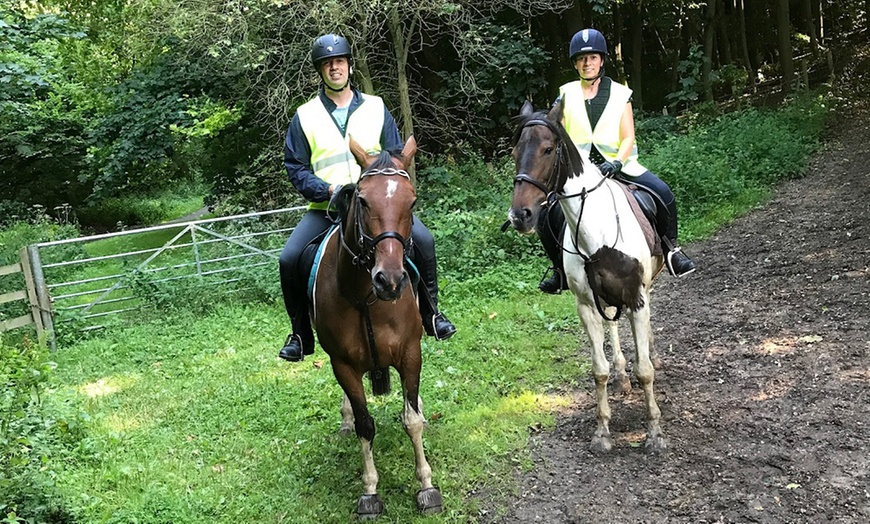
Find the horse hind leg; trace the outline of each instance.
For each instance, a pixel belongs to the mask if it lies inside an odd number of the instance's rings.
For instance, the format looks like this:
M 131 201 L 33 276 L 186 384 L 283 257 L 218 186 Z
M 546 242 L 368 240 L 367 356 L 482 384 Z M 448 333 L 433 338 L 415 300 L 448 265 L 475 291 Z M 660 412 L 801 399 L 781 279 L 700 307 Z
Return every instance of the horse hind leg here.
M 646 306 L 636 311 L 630 313 L 631 324 L 636 346 L 636 355 L 634 367 L 634 373 L 644 392 L 647 415 L 647 437 L 645 445 L 645 452 L 653 454 L 661 453 L 667 450 L 667 440 L 661 427 L 661 413 L 655 398 L 654 388 L 655 368 L 652 362 L 650 352 L 652 338 L 649 307 Z
M 626 370 L 627 361 L 621 348 L 617 322 L 608 322 L 609 331 L 613 357 L 614 377 L 614 381 L 613 388 L 615 393 L 623 395 L 629 394 L 631 390 L 631 383 Z M 612 314 L 608 311 L 608 315 Z

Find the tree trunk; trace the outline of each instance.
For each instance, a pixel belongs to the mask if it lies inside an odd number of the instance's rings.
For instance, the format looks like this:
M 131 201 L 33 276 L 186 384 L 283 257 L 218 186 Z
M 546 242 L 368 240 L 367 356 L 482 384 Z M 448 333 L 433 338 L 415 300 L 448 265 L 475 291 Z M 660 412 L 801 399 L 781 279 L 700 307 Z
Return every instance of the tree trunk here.
M 736 15 L 738 23 L 738 34 L 744 65 L 747 71 L 749 84 L 753 93 L 756 89 L 757 73 L 750 60 L 746 36 L 745 19 L 743 7 L 743 0 L 736 0 Z
M 397 86 L 400 103 L 401 124 L 400 131 L 405 141 L 414 134 L 414 128 L 411 108 L 409 84 L 407 72 L 409 44 L 410 44 L 408 36 L 414 33 L 417 20 L 416 16 L 412 17 L 407 33 L 403 32 L 403 24 L 398 9 L 394 8 L 391 12 L 387 22 L 393 42 L 393 46 L 396 58 Z M 416 186 L 416 180 L 414 164 L 407 167 L 412 183 Z
M 671 76 L 669 86 L 669 92 L 672 93 L 677 91 L 680 77 L 679 66 L 681 56 L 687 36 L 687 30 L 685 24 L 685 22 L 681 17 L 680 24 L 679 38 L 673 40 L 671 47 L 669 50 Z
M 633 107 L 640 110 L 643 109 L 642 84 L 643 36 L 643 0 L 635 0 L 632 11 L 631 29 L 632 33 L 631 38 L 631 87 L 633 90 Z
M 375 94 L 370 70 L 368 66 L 367 58 L 363 46 L 359 46 L 360 50 L 357 53 L 353 67 L 355 75 L 354 83 L 357 84 L 362 92 L 370 94 Z
M 812 0 L 802 0 L 802 5 L 804 13 L 806 28 L 810 38 L 811 47 L 812 53 L 814 58 L 818 58 L 820 49 L 820 47 L 816 32 L 814 19 L 812 13 Z
M 622 35 L 623 27 L 622 22 L 623 18 L 618 8 L 614 12 L 614 33 L 612 37 L 612 43 L 615 60 L 616 78 L 617 82 L 625 84 L 626 82 L 626 77 L 622 49 Z
M 725 9 L 722 0 L 716 0 L 717 4 L 718 22 L 717 26 L 718 32 L 717 40 L 719 52 L 720 67 L 732 63 L 733 61 L 731 49 L 731 40 L 729 37 L 730 32 L 728 26 L 729 18 L 725 13 Z
M 794 78 L 794 68 L 792 50 L 790 39 L 789 0 L 778 0 L 777 19 L 778 47 L 779 50 L 780 68 L 782 75 L 782 88 L 784 93 L 788 93 L 791 91 Z
M 707 2 L 707 9 L 705 13 L 704 42 L 704 60 L 702 68 L 701 80 L 704 92 L 704 100 L 708 102 L 713 102 L 711 73 L 716 24 L 716 1 L 712 0 Z

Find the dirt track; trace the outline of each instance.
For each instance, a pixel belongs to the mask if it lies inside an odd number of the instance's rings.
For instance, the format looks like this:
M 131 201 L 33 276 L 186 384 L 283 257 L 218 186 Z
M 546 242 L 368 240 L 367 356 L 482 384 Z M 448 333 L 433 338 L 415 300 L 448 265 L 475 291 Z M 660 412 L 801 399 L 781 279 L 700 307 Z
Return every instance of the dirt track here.
M 656 284 L 653 300 L 653 325 L 662 365 L 656 376 L 656 388 L 671 450 L 662 457 L 647 456 L 634 444 L 644 426 L 644 411 L 638 386 L 627 398 L 611 396 L 611 429 L 618 442 L 611 455 L 594 456 L 587 447 L 595 426 L 592 379 L 576 396 L 575 410 L 560 415 L 555 431 L 531 436 L 535 470 L 519 478 L 520 491 L 504 517 L 488 512 L 481 520 L 488 523 L 554 523 L 668 522 L 856 523 L 870 521 L 870 225 L 870 102 L 839 112 L 843 117 L 831 127 L 827 147 L 815 160 L 806 177 L 783 184 L 772 202 L 727 226 L 711 239 L 687 247 L 701 269 L 694 275 L 678 281 L 664 274 Z M 628 333 L 622 337 L 627 356 L 634 350 Z

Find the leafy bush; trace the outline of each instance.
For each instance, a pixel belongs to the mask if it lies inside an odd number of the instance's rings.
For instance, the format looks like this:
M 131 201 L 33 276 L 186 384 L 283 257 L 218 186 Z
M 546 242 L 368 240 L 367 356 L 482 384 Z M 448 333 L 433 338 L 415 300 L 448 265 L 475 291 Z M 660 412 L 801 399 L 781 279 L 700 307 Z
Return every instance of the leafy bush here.
M 457 44 L 465 48 L 468 58 L 461 70 L 454 72 L 437 72 L 443 81 L 443 87 L 436 93 L 435 98 L 439 105 L 450 108 L 450 114 L 456 117 L 456 125 L 461 127 L 462 131 L 449 138 L 452 147 L 461 149 L 461 144 L 456 143 L 456 136 L 462 136 L 464 140 L 470 140 L 473 148 L 484 153 L 487 157 L 500 150 L 506 140 L 506 134 L 511 116 L 517 114 L 524 100 L 545 93 L 547 85 L 545 72 L 550 59 L 549 54 L 534 41 L 527 29 L 504 25 L 483 24 L 469 29 L 464 33 Z
M 497 164 L 485 164 L 480 157 L 472 155 L 461 163 L 451 159 L 433 159 L 428 162 L 429 167 L 420 170 L 418 176 L 419 217 L 426 223 L 435 237 L 441 275 L 451 280 L 461 280 L 485 271 L 500 262 L 542 256 L 543 251 L 535 236 L 520 237 L 512 231 L 503 233 L 500 228 L 506 219 L 513 188 L 512 161 L 508 158 Z
M 44 403 L 48 378 L 55 365 L 48 360 L 45 348 L 28 341 L 14 346 L 8 345 L 0 337 L 0 428 L 0 515 L 6 516 L 5 522 L 23 522 L 58 523 L 72 522 L 55 485 L 58 470 L 69 457 L 72 449 L 82 436 L 82 416 L 68 409 L 69 413 L 59 413 L 57 403 Z
M 695 125 L 682 136 L 673 136 L 657 144 L 650 154 L 645 154 L 641 159 L 642 163 L 668 183 L 676 195 L 682 220 L 703 220 L 721 207 L 737 202 L 758 201 L 774 183 L 781 179 L 800 174 L 807 165 L 809 155 L 818 145 L 818 140 L 828 112 L 829 102 L 822 96 L 809 94 L 792 101 L 780 111 L 751 109 L 718 117 L 707 124 Z

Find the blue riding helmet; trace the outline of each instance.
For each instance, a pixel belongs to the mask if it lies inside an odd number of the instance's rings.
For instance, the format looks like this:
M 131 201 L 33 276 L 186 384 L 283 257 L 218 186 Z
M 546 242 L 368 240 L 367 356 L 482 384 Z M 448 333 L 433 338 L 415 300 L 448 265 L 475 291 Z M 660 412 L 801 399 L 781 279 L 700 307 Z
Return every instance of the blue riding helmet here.
M 318 37 L 313 41 L 311 52 L 311 61 L 315 68 L 319 69 L 321 62 L 328 58 L 344 56 L 347 57 L 348 61 L 352 61 L 352 53 L 351 48 L 348 42 L 344 37 L 334 34 L 326 34 Z
M 573 64 L 576 59 L 577 55 L 589 53 L 598 53 L 602 55 L 602 59 L 605 59 L 607 54 L 607 45 L 605 37 L 598 30 L 591 28 L 580 30 L 572 37 L 569 48 L 569 58 Z

